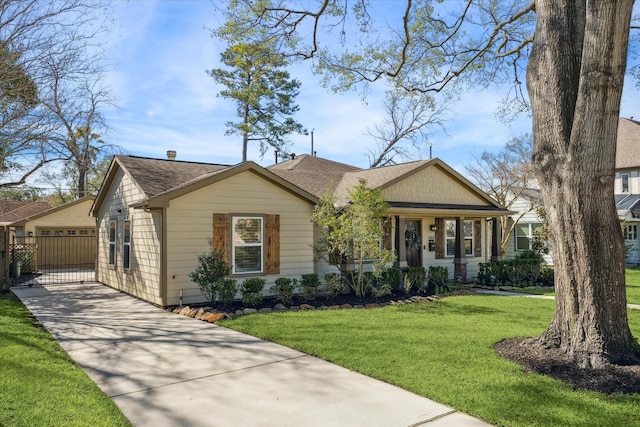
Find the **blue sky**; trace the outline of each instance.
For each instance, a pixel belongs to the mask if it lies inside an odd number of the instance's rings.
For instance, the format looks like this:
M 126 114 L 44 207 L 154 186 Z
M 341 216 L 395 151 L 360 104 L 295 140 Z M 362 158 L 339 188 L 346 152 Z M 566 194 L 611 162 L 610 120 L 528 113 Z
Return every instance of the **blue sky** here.
M 205 0 L 156 1 L 148 0 L 114 2 L 115 24 L 110 36 L 108 55 L 114 64 L 106 79 L 120 109 L 108 112 L 108 121 L 112 129 L 107 139 L 123 147 L 127 154 L 163 158 L 167 150 L 177 150 L 179 160 L 234 164 L 241 161 L 241 140 L 237 137 L 225 136 L 225 122 L 235 119 L 235 104 L 216 96 L 223 87 L 217 86 L 205 70 L 219 67 L 219 54 L 226 47 L 212 37 L 206 27 L 215 27 L 220 23 L 212 4 Z M 381 92 L 374 90 L 363 103 L 359 93 L 333 94 L 319 86 L 317 78 L 311 74 L 308 63 L 289 68 L 291 75 L 302 81 L 301 92 L 297 99 L 300 109 L 296 117 L 308 130 L 314 129 L 314 148 L 319 156 L 363 167 L 368 167 L 367 151 L 374 140 L 366 133 L 383 117 Z M 446 133 L 438 131 L 432 135 L 433 154 L 460 171 L 483 151 L 500 149 L 508 139 L 530 131 L 530 119 L 524 116 L 507 126 L 495 119 L 496 108 L 504 93 L 494 90 L 467 93 L 453 105 L 446 121 Z M 621 108 L 621 116 L 640 118 L 640 94 L 633 82 L 627 82 Z M 293 152 L 300 154 L 311 152 L 310 136 L 292 136 Z M 261 160 L 255 147 L 249 150 L 249 159 L 266 166 L 274 162 L 273 154 L 269 153 Z M 429 151 L 425 146 L 421 156 L 428 159 Z

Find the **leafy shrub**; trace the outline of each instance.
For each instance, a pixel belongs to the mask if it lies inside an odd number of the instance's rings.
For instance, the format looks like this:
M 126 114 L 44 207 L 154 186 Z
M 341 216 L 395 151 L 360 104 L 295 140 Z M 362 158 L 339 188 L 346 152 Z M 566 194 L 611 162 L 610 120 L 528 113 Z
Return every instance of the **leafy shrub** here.
M 535 251 L 524 251 L 529 253 L 534 258 L 527 258 L 523 256 L 512 260 L 495 261 L 479 264 L 479 271 L 476 282 L 482 285 L 488 285 L 499 286 L 507 284 L 512 286 L 521 287 L 535 285 L 553 285 L 553 267 L 542 265 L 541 261 L 542 256 Z
M 209 252 L 197 255 L 197 260 L 198 264 L 195 270 L 188 275 L 189 279 L 198 285 L 201 293 L 212 303 L 214 302 L 217 294 L 220 281 L 230 274 L 231 268 L 225 261 L 225 256 L 223 251 L 213 249 L 213 245 L 211 240 L 208 241 L 211 248 Z
M 240 291 L 242 295 L 242 300 L 243 304 L 250 306 L 255 306 L 259 305 L 262 301 L 262 291 L 266 282 L 263 278 L 257 277 L 254 277 L 245 279 L 240 287 Z
M 375 298 L 379 298 L 391 294 L 392 290 L 391 284 L 386 281 L 378 279 L 379 280 L 373 280 L 371 287 L 372 296 Z
M 317 289 L 320 284 L 320 281 L 318 275 L 314 273 L 309 274 L 305 274 L 301 276 L 301 281 L 300 285 L 302 293 L 303 298 L 307 300 L 311 300 L 315 299 L 317 293 Z
M 227 306 L 232 304 L 234 301 L 238 290 L 237 281 L 229 278 L 226 278 L 219 281 L 217 288 L 219 298 L 222 303 Z
M 283 304 L 287 305 L 291 304 L 297 284 L 297 280 L 289 278 L 284 277 L 280 277 L 275 280 L 275 285 L 271 288 L 275 295 L 275 299 Z
M 403 287 L 406 293 L 410 293 L 413 290 L 419 290 L 423 288 L 425 283 L 426 277 L 426 270 L 422 267 L 408 267 L 401 269 L 404 277 Z
M 382 279 L 390 285 L 392 290 L 396 290 L 402 288 L 404 284 L 403 283 L 402 271 L 398 268 L 393 267 L 386 269 L 382 275 Z
M 515 259 L 518 260 L 526 260 L 530 263 L 540 265 L 545 263 L 543 256 L 538 251 L 534 250 L 523 250 L 525 251 L 520 251 L 516 254 Z
M 447 292 L 449 289 L 447 285 L 449 275 L 448 272 L 448 268 L 444 266 L 430 266 L 428 271 L 427 280 L 427 292 L 437 294 Z
M 327 273 L 324 277 L 327 290 L 331 299 L 334 299 L 338 294 L 344 293 L 345 289 L 345 285 L 343 280 L 340 274 L 336 273 Z

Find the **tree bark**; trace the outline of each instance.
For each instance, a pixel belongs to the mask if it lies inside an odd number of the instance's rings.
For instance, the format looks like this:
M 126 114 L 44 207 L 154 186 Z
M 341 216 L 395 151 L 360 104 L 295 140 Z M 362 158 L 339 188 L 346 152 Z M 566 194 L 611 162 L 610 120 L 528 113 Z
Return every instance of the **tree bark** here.
M 632 338 L 627 319 L 624 260 L 624 245 L 613 196 L 617 125 L 626 61 L 633 0 L 614 0 L 610 1 L 538 0 L 535 5 L 537 17 L 534 43 L 527 71 L 527 84 L 533 112 L 534 153 L 533 160 L 551 230 L 554 261 L 556 294 L 554 317 L 549 327 L 535 342 L 544 346 L 559 348 L 571 356 L 580 367 L 602 368 L 609 363 L 622 363 L 638 360 L 631 347 Z

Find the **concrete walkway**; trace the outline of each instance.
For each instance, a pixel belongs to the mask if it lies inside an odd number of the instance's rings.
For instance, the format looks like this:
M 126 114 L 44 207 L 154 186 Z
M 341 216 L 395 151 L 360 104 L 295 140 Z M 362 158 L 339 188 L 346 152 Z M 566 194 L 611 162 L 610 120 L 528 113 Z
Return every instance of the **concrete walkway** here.
M 83 283 L 11 288 L 27 307 L 70 355 L 121 409 L 135 426 L 350 426 L 488 426 L 486 423 L 404 390 L 288 348 L 208 323 L 173 314 L 102 285 L 94 283 Z

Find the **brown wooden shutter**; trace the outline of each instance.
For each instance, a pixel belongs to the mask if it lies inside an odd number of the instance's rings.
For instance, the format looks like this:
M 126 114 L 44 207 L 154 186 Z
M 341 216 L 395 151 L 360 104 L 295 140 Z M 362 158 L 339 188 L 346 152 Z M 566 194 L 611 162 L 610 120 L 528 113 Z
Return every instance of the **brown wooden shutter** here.
M 224 261 L 231 267 L 231 225 L 230 223 L 231 219 L 229 214 L 213 214 L 213 247 L 214 251 L 222 251 L 224 254 Z
M 384 231 L 383 248 L 391 251 L 392 247 L 392 235 L 391 218 L 387 217 L 383 217 L 383 233 Z
M 436 226 L 435 237 L 435 255 L 436 259 L 445 259 L 445 222 L 443 218 L 436 218 L 435 221 Z
M 280 270 L 280 226 L 279 215 L 275 214 L 267 214 L 265 218 L 266 222 L 265 251 L 265 270 L 266 274 L 279 274 Z
M 481 221 L 479 220 L 475 220 L 474 223 L 474 256 L 477 257 L 481 257 L 482 255 L 482 230 Z

